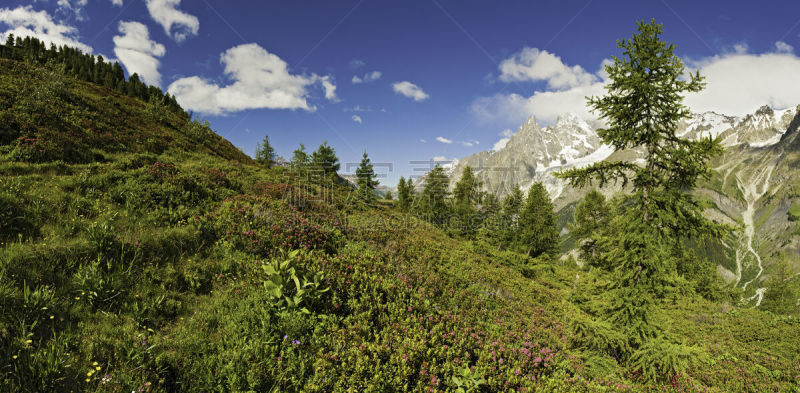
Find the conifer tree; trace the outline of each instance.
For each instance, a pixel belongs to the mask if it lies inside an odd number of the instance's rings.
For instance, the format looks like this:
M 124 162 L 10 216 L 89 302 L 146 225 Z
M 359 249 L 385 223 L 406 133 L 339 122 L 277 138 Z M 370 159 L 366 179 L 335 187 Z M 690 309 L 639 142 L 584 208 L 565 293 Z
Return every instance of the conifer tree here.
M 306 167 L 311 163 L 311 159 L 305 150 L 305 146 L 301 143 L 299 148 L 293 151 L 293 155 L 290 161 L 291 167 L 297 170 L 302 169 Z
M 385 196 L 384 194 L 384 199 L 388 201 L 393 201 L 393 195 L 391 191 L 386 191 Z
M 403 177 L 400 177 L 397 188 L 398 198 L 398 207 L 403 210 L 409 210 L 413 201 L 414 193 L 413 185 L 411 179 L 406 181 Z
M 378 183 L 373 167 L 366 151 L 364 151 L 359 167 L 356 170 L 356 175 L 359 195 L 363 198 L 368 199 L 374 199 L 374 190 Z
M 340 166 L 339 160 L 333 148 L 329 145 L 327 141 L 324 141 L 312 155 L 311 162 L 315 169 L 319 170 L 326 175 L 334 174 L 339 170 Z
M 481 184 L 475 177 L 471 167 L 467 166 L 463 169 L 461 177 L 454 187 L 453 196 L 453 205 L 454 217 L 456 218 L 454 230 L 456 234 L 470 238 L 477 232 L 477 206 L 480 201 L 480 190 Z
M 257 146 L 255 153 L 255 160 L 268 168 L 270 168 L 274 165 L 276 156 L 273 148 L 270 144 L 268 135 L 265 135 L 263 140 Z
M 631 206 L 611 221 L 602 237 L 597 240 L 599 262 L 614 270 L 608 293 L 611 303 L 605 313 L 611 322 L 628 340 L 633 352 L 632 360 L 644 375 L 652 375 L 653 365 L 659 361 L 654 356 L 672 356 L 679 352 L 690 353 L 691 348 L 673 344 L 662 334 L 655 319 L 655 308 L 659 300 L 677 280 L 675 255 L 680 255 L 684 238 L 717 237 L 726 229 L 703 218 L 701 205 L 690 192 L 699 179 L 709 176 L 708 159 L 721 152 L 720 142 L 708 138 L 690 142 L 675 135 L 679 122 L 691 114 L 682 102 L 684 94 L 699 91 L 705 86 L 699 72 L 686 76 L 681 59 L 674 54 L 675 46 L 661 40 L 662 24 L 637 22 L 638 31 L 631 38 L 618 41 L 623 57 L 613 57 L 613 63 L 604 67 L 611 82 L 606 86 L 607 96 L 589 98 L 589 104 L 608 126 L 597 131 L 602 141 L 618 150 L 629 149 L 641 151 L 644 155 L 644 165 L 626 161 L 604 161 L 582 168 L 565 171 L 559 175 L 576 187 L 583 187 L 597 181 L 601 187 L 611 181 L 632 182 L 633 193 L 624 204 Z M 658 354 L 652 348 L 669 348 L 671 354 Z
M 496 234 L 492 237 L 497 239 L 498 246 L 498 250 L 511 246 L 515 239 L 517 232 L 519 215 L 523 203 L 524 195 L 517 183 L 509 194 L 505 197 L 497 224 Z
M 554 254 L 558 249 L 558 241 L 559 237 L 553 205 L 545 188 L 540 181 L 531 186 L 524 206 L 519 213 L 518 227 L 516 237 L 517 248 L 534 258 L 544 254 Z
M 417 215 L 426 220 L 436 225 L 440 226 L 444 225 L 449 216 L 449 207 L 447 202 L 448 194 L 448 178 L 443 169 L 440 165 L 436 165 L 431 171 L 426 174 L 424 184 L 424 188 L 417 198 L 416 209 Z
M 607 226 L 611 218 L 611 212 L 604 196 L 595 190 L 591 190 L 577 206 L 573 214 L 573 222 L 569 227 L 570 231 L 574 237 L 579 243 L 582 251 L 582 257 L 591 264 L 594 260 L 594 257 L 598 251 L 597 246 L 597 239 Z

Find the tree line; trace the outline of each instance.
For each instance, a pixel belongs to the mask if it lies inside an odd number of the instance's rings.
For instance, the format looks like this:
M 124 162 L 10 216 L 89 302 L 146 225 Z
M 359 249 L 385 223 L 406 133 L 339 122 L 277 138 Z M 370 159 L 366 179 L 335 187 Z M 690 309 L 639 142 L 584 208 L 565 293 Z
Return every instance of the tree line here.
M 138 74 L 134 73 L 126 80 L 123 69 L 118 62 L 110 63 L 102 57 L 84 53 L 78 49 L 65 46 L 57 46 L 51 43 L 49 47 L 42 41 L 33 37 L 16 37 L 12 34 L 8 34 L 5 45 L 0 45 L 0 58 L 8 59 L 42 65 L 52 65 L 65 74 L 115 90 L 122 94 L 148 102 L 154 102 L 162 105 L 174 113 L 183 114 L 188 118 L 192 118 L 178 103 L 174 96 L 164 92 L 158 87 L 149 85 L 142 81 Z

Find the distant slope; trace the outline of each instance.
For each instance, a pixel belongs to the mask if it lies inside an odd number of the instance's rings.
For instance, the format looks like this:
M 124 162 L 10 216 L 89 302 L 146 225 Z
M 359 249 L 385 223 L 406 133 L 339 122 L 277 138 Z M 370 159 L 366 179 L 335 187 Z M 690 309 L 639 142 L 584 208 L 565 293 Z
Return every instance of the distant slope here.
M 710 218 L 742 227 L 742 232 L 710 252 L 722 277 L 746 290 L 744 300 L 757 305 L 763 296 L 764 268 L 782 253 L 788 253 L 796 261 L 800 255 L 800 238 L 796 223 L 789 220 L 788 210 L 800 203 L 800 138 L 796 136 L 800 127 L 800 106 L 778 111 L 765 106 L 741 118 L 711 112 L 696 114 L 682 123 L 678 134 L 689 139 L 704 137 L 718 138 L 727 151 L 711 163 L 714 170 L 713 177 L 696 191 L 713 206 L 707 212 Z M 562 226 L 569 223 L 574 206 L 588 190 L 575 190 L 552 175 L 560 170 L 576 166 L 583 166 L 602 160 L 621 160 L 637 162 L 643 158 L 637 151 L 616 151 L 601 144 L 593 128 L 573 115 L 562 115 L 553 126 L 541 128 L 533 118 L 527 120 L 511 138 L 505 147 L 497 151 L 484 151 L 459 160 L 452 170 L 451 185 L 457 181 L 464 166 L 469 165 L 475 169 L 478 178 L 484 182 L 484 188 L 503 195 L 516 183 L 525 189 L 538 180 L 546 185 L 560 213 Z M 611 185 L 601 191 L 609 196 L 620 191 L 619 186 Z M 800 272 L 800 262 L 795 262 L 795 268 Z M 565 245 L 574 244 L 568 240 Z

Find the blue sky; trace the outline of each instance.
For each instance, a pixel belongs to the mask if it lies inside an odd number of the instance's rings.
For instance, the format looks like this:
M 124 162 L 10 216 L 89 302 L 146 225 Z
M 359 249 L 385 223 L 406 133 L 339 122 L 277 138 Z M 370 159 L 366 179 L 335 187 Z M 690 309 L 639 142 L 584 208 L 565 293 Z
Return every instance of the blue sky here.
M 691 69 L 698 69 L 709 77 L 708 93 L 687 99 L 692 108 L 741 115 L 765 103 L 777 108 L 800 104 L 800 1 L 733 2 L 729 1 L 575 1 L 341 0 L 307 1 L 135 0 L 4 0 L 0 8 L 0 34 L 27 32 L 57 43 L 69 43 L 120 61 L 128 72 L 135 72 L 177 95 L 180 102 L 211 122 L 214 129 L 250 155 L 266 133 L 279 154 L 288 158 L 301 142 L 311 151 L 326 139 L 336 148 L 342 163 L 357 162 L 365 148 L 375 162 L 392 163 L 394 170 L 381 182 L 394 184 L 400 175 L 419 174 L 409 162 L 460 157 L 491 148 L 532 114 L 543 124 L 553 123 L 559 113 L 573 112 L 592 120 L 583 103 L 583 96 L 602 93 L 602 62 L 617 53 L 616 40 L 633 35 L 636 20 L 654 18 L 665 26 L 664 39 L 676 43 L 678 53 Z

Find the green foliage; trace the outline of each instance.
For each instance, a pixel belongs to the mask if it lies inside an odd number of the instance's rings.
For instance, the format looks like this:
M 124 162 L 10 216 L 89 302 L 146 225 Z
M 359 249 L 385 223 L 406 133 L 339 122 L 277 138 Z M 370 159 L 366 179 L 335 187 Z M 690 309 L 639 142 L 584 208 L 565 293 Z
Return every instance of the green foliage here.
M 417 197 L 415 203 L 415 214 L 419 217 L 436 225 L 440 226 L 444 226 L 447 222 L 450 216 L 450 207 L 448 203 L 448 178 L 443 169 L 440 165 L 436 165 L 433 169 L 426 174 L 423 190 Z
M 323 272 L 318 272 L 310 279 L 302 272 L 298 272 L 294 265 L 297 258 L 303 257 L 298 249 L 288 253 L 284 259 L 265 263 L 261 266 L 265 275 L 263 284 L 265 292 L 271 297 L 273 307 L 280 313 L 288 313 L 296 310 L 307 314 L 311 313 L 305 305 L 319 299 L 321 295 L 330 289 L 321 287 L 324 276 Z
M 526 201 L 519 214 L 518 225 L 514 242 L 517 249 L 534 258 L 544 254 L 552 255 L 557 251 L 559 235 L 555 224 L 556 220 L 553 205 L 545 188 L 542 183 L 538 182 L 531 186 Z
M 483 373 L 479 370 L 472 370 L 469 366 L 464 366 L 460 371 L 459 376 L 453 376 L 452 380 L 455 385 L 457 393 L 469 393 L 478 391 L 482 385 L 483 385 L 487 382 L 483 377 Z
M 374 199 L 374 188 L 378 185 L 377 176 L 374 171 L 373 167 L 365 150 L 359 166 L 356 170 L 356 177 L 359 195 L 366 200 L 370 200 Z
M 297 170 L 305 168 L 311 163 L 311 157 L 306 153 L 304 144 L 300 144 L 300 147 L 294 151 L 290 163 L 293 168 Z
M 339 170 L 340 166 L 339 160 L 333 148 L 325 140 L 312 155 L 311 160 L 311 164 L 315 170 L 317 170 L 326 175 L 334 174 Z
M 569 227 L 570 231 L 573 235 L 580 243 L 583 258 L 591 264 L 597 252 L 597 238 L 606 228 L 611 218 L 611 211 L 604 196 L 595 190 L 591 190 L 577 206 L 573 214 L 573 221 Z
M 399 180 L 397 188 L 398 196 L 398 206 L 401 210 L 408 211 L 410 208 L 414 199 L 414 187 L 410 178 L 407 182 L 402 175 Z
M 800 204 L 793 203 L 788 213 L 788 219 L 793 222 L 800 221 Z
M 800 277 L 795 272 L 788 259 L 785 255 L 780 255 L 769 267 L 767 271 L 769 277 L 763 285 L 767 288 L 761 303 L 761 308 L 780 315 L 798 315 L 798 301 L 800 298 Z
M 255 153 L 255 160 L 268 168 L 272 167 L 274 165 L 276 156 L 274 149 L 270 144 L 268 135 L 265 135 L 263 140 L 257 145 Z
M 27 239 L 39 235 L 40 225 L 37 221 L 35 212 L 31 211 L 21 199 L 25 196 L 17 193 L 13 194 L 6 191 L 0 191 L 0 242 L 15 240 L 19 238 Z M 5 181 L 0 179 L 0 185 L 4 185 Z
M 708 362 L 708 356 L 700 347 L 672 343 L 662 338 L 658 338 L 647 342 L 643 347 L 634 353 L 631 359 L 631 366 L 636 370 L 640 377 L 650 381 L 661 380 L 665 381 L 673 379 L 683 373 L 690 369 L 695 368 L 704 363 Z
M 450 223 L 450 228 L 459 236 L 473 239 L 480 225 L 481 218 L 478 214 L 479 205 L 482 201 L 480 189 L 482 184 L 475 177 L 471 167 L 467 166 L 463 169 L 460 180 L 455 184 L 453 195 L 453 219 Z

